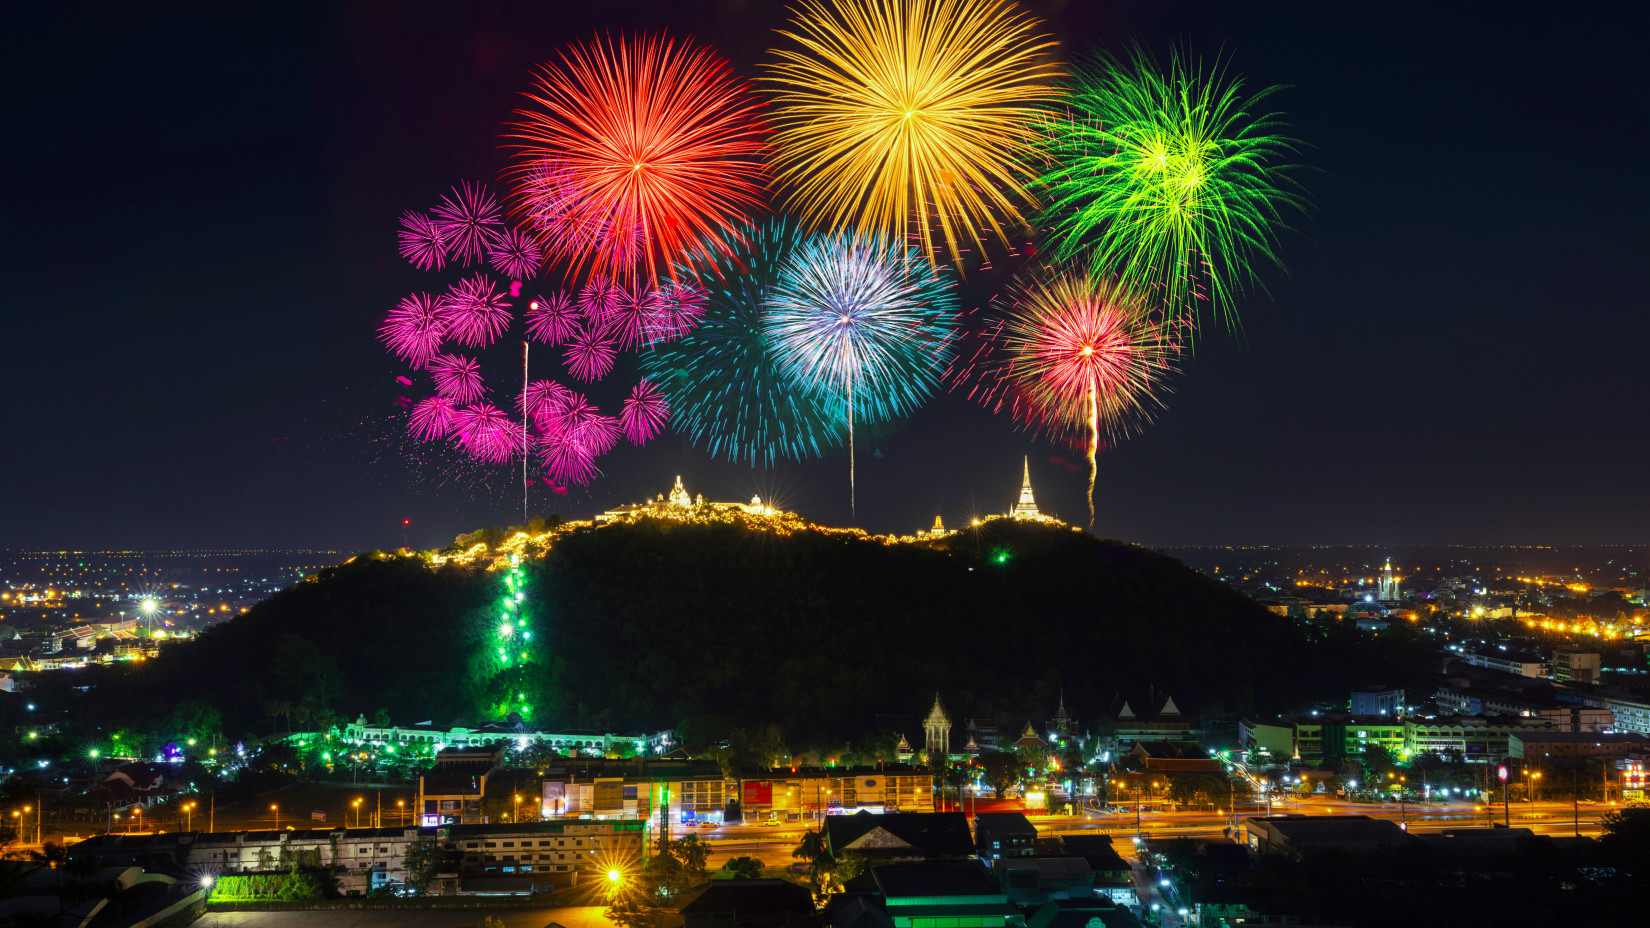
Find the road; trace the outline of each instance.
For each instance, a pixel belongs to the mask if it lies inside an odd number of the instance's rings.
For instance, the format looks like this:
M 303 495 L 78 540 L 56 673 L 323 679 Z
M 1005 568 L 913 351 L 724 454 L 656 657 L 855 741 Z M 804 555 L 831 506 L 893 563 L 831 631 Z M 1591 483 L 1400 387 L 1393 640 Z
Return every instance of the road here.
M 603 907 L 541 908 L 446 908 L 386 910 L 346 909 L 270 912 L 209 912 L 195 923 L 196 928 L 360 928 L 477 928 L 485 917 L 499 918 L 507 928 L 544 928 L 553 923 L 568 928 L 618 928 L 605 916 Z

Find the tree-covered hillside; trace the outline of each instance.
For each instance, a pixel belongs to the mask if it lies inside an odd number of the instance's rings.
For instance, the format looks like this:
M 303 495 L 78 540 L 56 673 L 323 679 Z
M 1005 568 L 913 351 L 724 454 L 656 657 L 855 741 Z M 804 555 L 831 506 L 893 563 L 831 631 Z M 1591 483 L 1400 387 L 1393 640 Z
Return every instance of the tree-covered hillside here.
M 802 532 L 786 535 L 736 525 L 649 521 L 564 534 L 543 560 L 522 565 L 541 659 L 510 680 L 538 724 L 657 730 L 679 725 L 691 739 L 720 737 L 732 728 L 777 727 L 792 748 L 828 747 L 869 734 L 878 713 L 919 714 L 940 691 L 955 716 L 1042 720 L 1063 694 L 1072 715 L 1090 720 L 1118 694 L 1140 702 L 1149 687 L 1172 694 L 1183 710 L 1233 713 L 1284 709 L 1311 698 L 1342 698 L 1355 683 L 1402 679 L 1425 668 L 1427 649 L 1396 635 L 1377 640 L 1346 629 L 1314 642 L 1293 624 L 1165 556 L 1059 527 L 999 521 L 928 544 L 889 544 L 849 535 Z M 497 622 L 498 574 L 471 567 L 430 568 L 421 558 L 374 553 L 316 575 L 193 641 L 173 645 L 158 660 L 99 671 L 84 698 L 90 717 L 144 729 L 185 699 L 217 705 L 231 736 L 384 710 L 398 722 L 474 720 L 495 704 L 499 680 L 482 660 Z M 282 708 L 299 719 L 271 720 Z

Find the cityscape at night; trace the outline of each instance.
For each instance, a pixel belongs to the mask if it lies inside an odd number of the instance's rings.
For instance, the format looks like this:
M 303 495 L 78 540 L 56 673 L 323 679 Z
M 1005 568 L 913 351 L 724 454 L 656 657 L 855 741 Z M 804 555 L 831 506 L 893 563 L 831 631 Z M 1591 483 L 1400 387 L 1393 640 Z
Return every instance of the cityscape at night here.
M 343 1 L 312 5 L 33 6 L 12 16 L 8 226 L 7 498 L 0 521 L 0 928 L 1226 928 L 1650 924 L 1650 499 L 1642 283 L 1646 62 L 1621 11 L 1226 4 L 1193 0 L 617 0 L 613 4 Z

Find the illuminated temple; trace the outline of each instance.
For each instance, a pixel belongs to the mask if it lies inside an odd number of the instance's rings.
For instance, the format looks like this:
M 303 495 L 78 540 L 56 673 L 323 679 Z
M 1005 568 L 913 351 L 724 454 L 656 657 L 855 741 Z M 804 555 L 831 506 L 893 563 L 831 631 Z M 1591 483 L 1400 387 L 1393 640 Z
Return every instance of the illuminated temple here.
M 763 503 L 760 496 L 753 496 L 749 503 L 724 502 L 706 502 L 702 494 L 691 498 L 678 474 L 669 495 L 660 494 L 654 499 L 620 506 L 596 515 L 593 520 L 597 525 L 628 521 L 645 516 L 672 518 L 683 518 L 698 515 L 743 513 L 748 515 L 769 516 L 776 514 L 776 509 Z

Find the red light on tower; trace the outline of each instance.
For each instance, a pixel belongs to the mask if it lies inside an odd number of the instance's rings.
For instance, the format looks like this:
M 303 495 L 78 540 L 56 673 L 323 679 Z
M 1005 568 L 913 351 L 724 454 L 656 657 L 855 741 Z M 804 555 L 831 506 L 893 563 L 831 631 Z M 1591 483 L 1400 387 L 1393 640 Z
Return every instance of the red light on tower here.
M 404 519 L 403 522 L 404 527 L 410 525 L 410 520 L 408 519 Z

